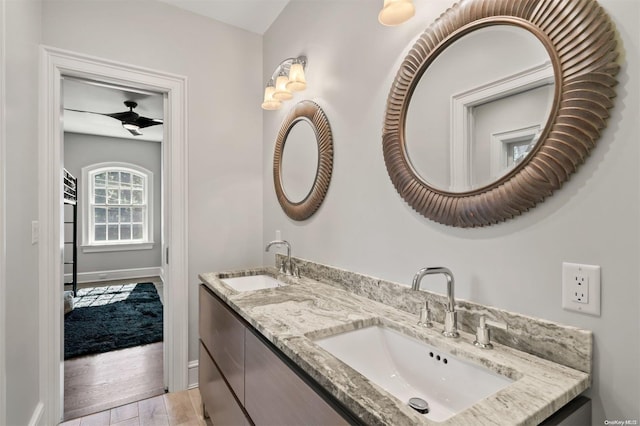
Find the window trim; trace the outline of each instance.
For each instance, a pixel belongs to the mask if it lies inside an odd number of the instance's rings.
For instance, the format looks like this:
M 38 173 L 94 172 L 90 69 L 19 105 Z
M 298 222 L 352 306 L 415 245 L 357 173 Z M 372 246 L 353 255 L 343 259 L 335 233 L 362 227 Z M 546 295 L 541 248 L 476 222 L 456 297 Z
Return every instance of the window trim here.
M 123 162 L 102 162 L 83 167 L 81 172 L 82 178 L 79 184 L 81 197 L 82 239 L 81 250 L 86 253 L 99 252 L 129 251 L 132 250 L 148 250 L 154 247 L 153 181 L 153 172 L 145 168 L 134 164 Z M 117 168 L 120 171 L 127 171 L 139 174 L 144 175 L 146 179 L 146 225 L 144 232 L 147 238 L 142 241 L 136 242 L 116 242 L 112 241 L 98 242 L 92 241 L 91 236 L 91 230 L 93 223 L 90 213 L 92 203 L 90 202 L 92 195 L 92 176 L 98 173 L 112 171 Z

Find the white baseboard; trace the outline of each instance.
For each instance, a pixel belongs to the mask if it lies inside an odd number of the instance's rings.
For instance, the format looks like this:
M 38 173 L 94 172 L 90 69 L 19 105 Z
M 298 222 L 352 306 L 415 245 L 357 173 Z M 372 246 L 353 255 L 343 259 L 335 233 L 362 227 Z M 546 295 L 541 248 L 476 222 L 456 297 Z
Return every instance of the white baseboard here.
M 190 361 L 188 365 L 188 389 L 190 389 L 198 387 L 198 367 L 199 363 L 198 360 L 194 360 L 196 361 Z
M 104 271 L 86 272 L 78 273 L 78 283 L 94 282 L 138 278 L 156 276 L 162 276 L 162 267 L 149 267 L 146 268 L 125 269 Z M 65 274 L 65 281 L 67 281 L 71 278 L 71 274 Z
M 37 405 L 34 411 L 28 424 L 30 426 L 35 426 L 39 425 L 42 419 L 43 414 L 44 410 L 44 403 L 40 401 Z

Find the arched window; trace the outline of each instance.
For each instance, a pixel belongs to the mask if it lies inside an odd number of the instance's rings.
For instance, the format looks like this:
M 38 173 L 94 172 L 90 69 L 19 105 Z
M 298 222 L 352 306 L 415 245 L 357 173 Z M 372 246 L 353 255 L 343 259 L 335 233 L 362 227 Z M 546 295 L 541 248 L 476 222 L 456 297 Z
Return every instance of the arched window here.
M 153 243 L 153 173 L 141 167 L 126 163 L 100 163 L 82 168 L 82 182 L 83 187 L 82 196 L 83 251 L 109 251 L 153 248 Z

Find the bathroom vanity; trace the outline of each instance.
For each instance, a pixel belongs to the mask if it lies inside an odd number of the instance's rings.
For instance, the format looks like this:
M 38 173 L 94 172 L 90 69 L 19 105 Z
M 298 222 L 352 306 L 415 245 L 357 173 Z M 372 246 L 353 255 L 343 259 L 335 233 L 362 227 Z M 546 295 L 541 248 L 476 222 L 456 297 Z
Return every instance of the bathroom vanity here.
M 346 412 L 339 414 L 340 408 L 335 409 L 313 389 L 320 389 L 300 372 L 294 371 L 295 366 L 283 359 L 281 353 L 224 303 L 209 287 L 202 285 L 200 289 L 200 331 L 199 386 L 205 408 L 215 424 L 250 425 L 249 418 L 255 424 L 304 424 L 307 419 L 313 419 L 319 424 L 336 425 L 349 424 L 344 418 Z
M 461 337 L 449 338 L 442 336 L 441 296 L 427 292 L 416 292 L 404 286 L 294 258 L 302 278 L 286 276 L 271 268 L 223 273 L 200 274 L 200 343 L 199 384 L 205 410 L 215 424 L 371 424 L 454 424 L 458 425 L 507 424 L 540 424 L 590 386 L 591 332 L 531 318 L 464 301 L 457 301 Z M 431 407 L 430 413 L 422 414 L 407 405 L 408 400 L 394 386 L 373 374 L 385 367 L 380 364 L 370 368 L 380 350 L 367 348 L 372 339 L 369 334 L 380 330 L 392 336 L 390 346 L 405 354 L 415 354 L 421 358 L 399 358 L 399 371 L 411 380 L 423 370 L 434 377 L 445 377 L 452 387 L 424 397 Z M 496 330 L 493 350 L 482 349 L 473 345 L 473 331 L 481 314 L 510 324 L 508 331 Z M 419 308 L 426 298 L 434 308 L 434 328 L 417 326 Z M 330 341 L 335 336 L 346 336 L 345 343 L 362 341 L 350 347 Z M 494 380 L 497 386 L 476 394 L 476 390 Z M 356 355 L 350 360 L 341 354 L 340 349 Z M 457 369 L 465 368 L 462 379 L 454 377 Z M 370 352 L 357 355 L 358 347 Z M 419 383 L 413 383 L 416 392 L 420 391 Z

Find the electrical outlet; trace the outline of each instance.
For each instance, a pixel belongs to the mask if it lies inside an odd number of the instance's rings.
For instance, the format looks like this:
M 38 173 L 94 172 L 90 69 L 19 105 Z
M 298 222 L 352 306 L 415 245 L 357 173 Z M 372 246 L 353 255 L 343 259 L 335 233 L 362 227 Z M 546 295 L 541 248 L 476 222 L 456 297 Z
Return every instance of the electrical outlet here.
M 597 316 L 600 316 L 601 309 L 600 304 L 600 266 L 569 263 L 563 262 L 563 268 L 562 291 L 562 307 L 566 310 L 570 310 Z

